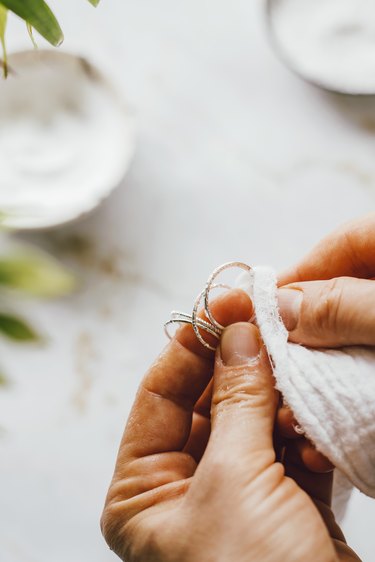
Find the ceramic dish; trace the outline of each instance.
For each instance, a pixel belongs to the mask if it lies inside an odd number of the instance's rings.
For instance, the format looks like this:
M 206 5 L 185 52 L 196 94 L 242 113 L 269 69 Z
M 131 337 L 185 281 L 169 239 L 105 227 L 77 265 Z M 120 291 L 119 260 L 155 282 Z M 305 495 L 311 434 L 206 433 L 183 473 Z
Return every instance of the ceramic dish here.
M 120 182 L 128 169 L 134 150 L 134 119 L 118 91 L 96 67 L 84 58 L 57 50 L 34 50 L 15 53 L 9 57 L 10 77 L 1 83 L 0 94 L 0 210 L 3 225 L 16 229 L 39 229 L 48 228 L 75 220 L 93 210 Z
M 327 90 L 352 95 L 375 95 L 375 50 L 373 38 L 375 33 L 375 4 L 368 0 L 265 0 L 265 7 L 267 27 L 273 48 L 281 60 L 295 73 L 307 81 Z

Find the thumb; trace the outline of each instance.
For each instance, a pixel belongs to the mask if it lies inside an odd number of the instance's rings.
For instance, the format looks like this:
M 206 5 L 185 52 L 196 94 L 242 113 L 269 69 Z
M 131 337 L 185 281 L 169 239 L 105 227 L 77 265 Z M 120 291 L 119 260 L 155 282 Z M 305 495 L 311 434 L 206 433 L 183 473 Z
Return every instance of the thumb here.
M 349 277 L 340 277 L 326 281 L 315 281 L 290 284 L 278 290 L 278 297 L 280 314 L 289 333 L 289 341 L 315 347 L 337 347 L 351 345 L 375 345 L 375 282 L 371 280 L 358 279 Z
M 226 328 L 222 336 L 216 359 L 213 381 L 214 381 L 211 413 L 212 429 L 209 447 L 221 453 L 238 464 L 238 459 L 248 458 L 242 463 L 248 472 L 257 472 L 273 462 L 275 457 L 272 438 L 275 414 L 278 398 L 274 386 L 274 381 L 266 350 L 262 343 L 258 329 L 250 323 L 237 323 Z

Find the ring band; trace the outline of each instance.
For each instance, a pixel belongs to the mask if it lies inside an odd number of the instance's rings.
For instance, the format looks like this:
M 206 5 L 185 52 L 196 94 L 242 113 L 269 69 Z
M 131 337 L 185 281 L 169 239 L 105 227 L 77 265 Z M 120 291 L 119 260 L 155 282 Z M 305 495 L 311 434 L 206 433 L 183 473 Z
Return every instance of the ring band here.
M 215 279 L 224 271 L 231 268 L 239 268 L 249 272 L 252 268 L 247 264 L 240 262 L 228 262 L 215 269 L 212 273 L 207 281 L 204 289 L 197 297 L 194 303 L 192 314 L 172 310 L 170 318 L 164 325 L 164 330 L 168 338 L 172 339 L 168 329 L 171 324 L 190 324 L 192 327 L 197 338 L 205 348 L 215 351 L 217 349 L 208 343 L 201 334 L 202 330 L 219 340 L 225 327 L 215 319 L 210 309 L 209 299 L 211 290 L 218 288 L 222 288 L 231 289 L 231 286 L 224 284 L 218 284 L 214 283 Z M 198 310 L 203 299 L 204 310 L 207 320 L 198 317 Z

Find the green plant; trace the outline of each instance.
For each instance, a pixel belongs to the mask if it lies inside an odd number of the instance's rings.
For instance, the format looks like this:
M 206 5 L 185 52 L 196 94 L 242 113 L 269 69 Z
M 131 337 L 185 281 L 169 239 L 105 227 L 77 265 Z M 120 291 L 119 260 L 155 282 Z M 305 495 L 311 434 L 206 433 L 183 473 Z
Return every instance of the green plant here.
M 59 297 L 70 293 L 76 288 L 76 278 L 53 257 L 31 246 L 29 246 L 0 254 L 0 336 L 18 343 L 37 342 L 42 339 L 34 328 L 21 316 L 11 310 L 9 303 L 17 299 L 19 308 L 20 304 L 18 295 L 22 293 L 26 295 L 41 297 Z M 8 378 L 0 370 L 0 386 L 8 385 Z
M 36 341 L 39 337 L 35 330 L 22 318 L 9 311 L 8 303 L 11 299 L 13 293 L 22 293 L 40 297 L 57 297 L 65 295 L 73 291 L 76 286 L 75 277 L 53 257 L 30 246 L 24 249 L 13 250 L 0 256 L 0 335 L 19 342 Z
M 26 22 L 27 28 L 34 45 L 35 43 L 33 36 L 33 29 L 39 32 L 48 42 L 54 46 L 60 45 L 63 40 L 63 33 L 55 15 L 44 0 L 0 0 L 0 41 L 3 52 L 3 62 L 4 76 L 7 77 L 7 55 L 5 37 L 8 13 L 10 11 L 17 15 Z M 100 0 L 88 0 L 93 6 L 97 6 Z

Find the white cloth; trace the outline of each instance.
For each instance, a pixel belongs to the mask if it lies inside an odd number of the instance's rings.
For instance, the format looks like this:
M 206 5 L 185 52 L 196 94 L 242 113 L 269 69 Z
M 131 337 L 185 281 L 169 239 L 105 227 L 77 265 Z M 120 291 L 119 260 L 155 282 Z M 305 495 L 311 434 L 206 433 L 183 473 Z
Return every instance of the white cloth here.
M 375 349 L 355 346 L 338 349 L 312 349 L 288 342 L 288 333 L 282 322 L 278 311 L 276 275 L 272 269 L 264 267 L 256 267 L 251 272 L 242 274 L 237 284 L 251 296 L 255 307 L 256 321 L 269 354 L 274 373 L 277 388 L 294 413 L 296 419 L 306 435 L 315 445 L 337 468 L 335 487 L 336 515 L 341 516 L 346 502 L 350 494 L 347 480 L 367 495 L 375 498 Z

